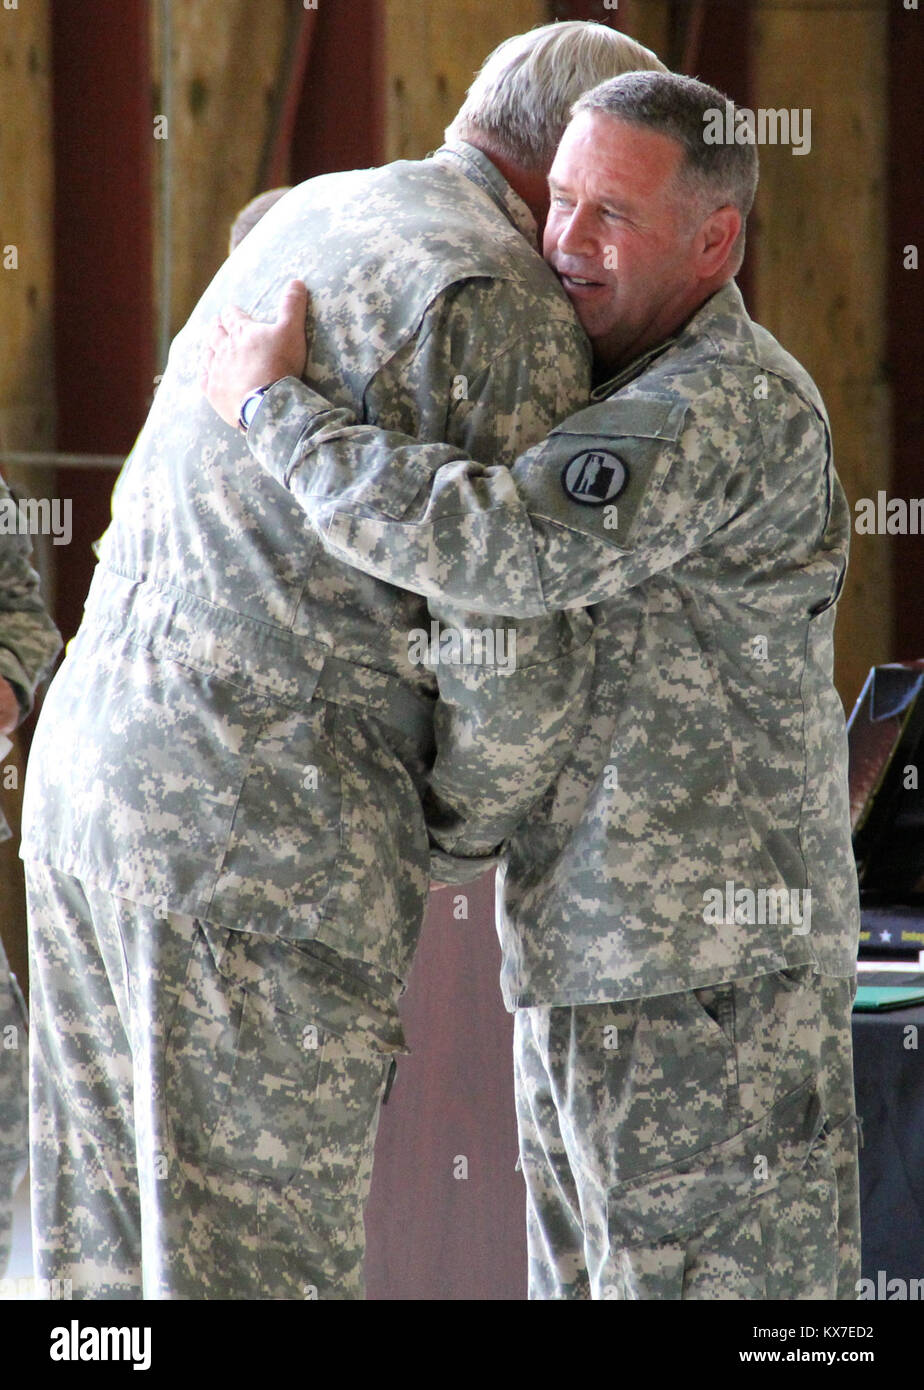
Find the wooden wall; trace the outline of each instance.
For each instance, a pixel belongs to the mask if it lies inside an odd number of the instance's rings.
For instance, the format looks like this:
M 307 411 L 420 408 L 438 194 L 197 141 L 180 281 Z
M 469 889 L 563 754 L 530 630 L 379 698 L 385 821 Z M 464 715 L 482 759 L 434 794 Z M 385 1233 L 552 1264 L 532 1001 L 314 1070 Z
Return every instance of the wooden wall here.
M 460 106 L 472 78 L 486 56 L 506 38 L 548 21 L 548 8 L 544 0 L 504 0 L 503 5 L 490 0 L 427 0 L 427 4 L 410 3 L 406 0 L 384 0 L 385 159 L 420 158 L 443 143 L 443 131 Z
M 886 377 L 887 53 L 888 16 L 884 8 L 857 8 L 829 2 L 806 8 L 779 10 L 758 6 L 754 19 L 755 104 L 760 107 L 808 109 L 811 113 L 811 150 L 795 157 L 785 146 L 761 146 L 761 180 L 756 208 L 758 246 L 753 314 L 804 364 L 818 384 L 830 413 L 838 472 L 851 502 L 891 487 L 890 392 Z M 851 708 L 871 665 L 890 659 L 893 604 L 890 537 L 854 535 L 847 583 L 838 614 L 836 679 L 847 708 Z
M 291 3 L 281 0 L 183 0 L 183 4 L 150 3 L 152 70 L 152 139 L 157 115 L 167 117 L 167 139 L 155 138 L 155 303 L 163 307 L 164 282 L 169 261 L 169 323 L 160 336 L 158 357 L 162 371 L 164 342 L 177 332 L 227 253 L 229 227 L 240 208 L 254 196 L 259 165 L 274 109 L 274 100 L 290 30 Z M 165 62 L 168 50 L 171 58 L 169 76 Z

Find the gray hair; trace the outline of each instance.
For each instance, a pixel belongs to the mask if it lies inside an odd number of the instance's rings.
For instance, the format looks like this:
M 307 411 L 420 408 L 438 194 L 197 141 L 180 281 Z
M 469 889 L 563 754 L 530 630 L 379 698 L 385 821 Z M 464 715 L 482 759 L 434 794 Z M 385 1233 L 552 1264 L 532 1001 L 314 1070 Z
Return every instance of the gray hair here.
M 545 25 L 507 39 L 490 54 L 475 77 L 460 110 L 446 131 L 446 139 L 473 140 L 478 135 L 491 152 L 510 159 L 526 170 L 547 172 L 569 118 L 572 105 L 583 92 L 616 75 L 642 69 L 668 71 L 652 51 L 606 25 L 594 22 L 568 21 Z
M 755 144 L 709 143 L 704 138 L 709 112 L 725 110 L 726 104 L 735 108 L 720 91 L 695 79 L 669 72 L 635 72 L 615 77 L 582 94 L 574 103 L 573 113 L 600 112 L 667 136 L 683 148 L 683 159 L 676 174 L 684 192 L 693 197 L 695 217 L 700 218 L 722 206 L 733 205 L 742 216 L 742 230 L 733 250 L 739 266 L 743 256 L 746 219 L 752 207 L 758 182 L 759 162 Z

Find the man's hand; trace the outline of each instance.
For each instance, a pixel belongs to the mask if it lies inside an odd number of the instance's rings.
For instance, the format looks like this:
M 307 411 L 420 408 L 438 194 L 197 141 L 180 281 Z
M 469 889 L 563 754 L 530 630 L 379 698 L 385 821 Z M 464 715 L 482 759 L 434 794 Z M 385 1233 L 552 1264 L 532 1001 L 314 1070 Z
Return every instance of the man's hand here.
M 0 735 L 6 735 L 12 733 L 19 723 L 21 712 L 20 705 L 14 690 L 8 681 L 0 676 Z
M 233 427 L 238 425 L 241 404 L 250 393 L 286 376 L 302 376 L 307 360 L 305 321 L 308 305 L 308 290 L 301 281 L 292 281 L 283 292 L 276 323 L 263 323 L 255 320 L 234 305 L 225 307 L 215 325 L 203 353 L 200 366 L 200 385 L 210 403 L 224 421 Z

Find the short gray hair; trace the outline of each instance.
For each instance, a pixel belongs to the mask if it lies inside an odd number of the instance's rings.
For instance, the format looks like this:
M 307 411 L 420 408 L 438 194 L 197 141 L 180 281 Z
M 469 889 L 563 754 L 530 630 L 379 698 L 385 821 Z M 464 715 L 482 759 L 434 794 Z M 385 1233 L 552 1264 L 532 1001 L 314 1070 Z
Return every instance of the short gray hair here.
M 737 208 L 742 217 L 742 231 L 735 248 L 739 266 L 743 254 L 745 225 L 755 197 L 760 167 L 755 144 L 709 143 L 704 139 L 708 113 L 719 109 L 724 115 L 726 104 L 735 108 L 720 91 L 695 79 L 669 72 L 633 72 L 604 82 L 581 95 L 574 103 L 573 113 L 598 112 L 655 131 L 677 142 L 683 148 L 683 159 L 677 174 L 683 188 L 693 196 L 698 217 L 729 204 Z
M 616 75 L 646 69 L 667 72 L 653 51 L 605 25 L 596 22 L 568 21 L 549 24 L 507 39 L 490 54 L 478 72 L 456 117 L 446 131 L 446 138 L 469 140 L 481 135 L 494 153 L 510 159 L 525 169 L 547 173 L 576 99 L 585 91 Z

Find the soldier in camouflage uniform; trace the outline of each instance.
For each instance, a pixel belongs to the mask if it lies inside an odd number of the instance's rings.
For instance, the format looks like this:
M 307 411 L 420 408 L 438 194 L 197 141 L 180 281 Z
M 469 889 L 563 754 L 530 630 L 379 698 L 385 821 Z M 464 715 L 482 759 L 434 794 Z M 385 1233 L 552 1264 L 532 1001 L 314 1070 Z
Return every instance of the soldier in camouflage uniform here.
M 31 710 L 36 687 L 49 670 L 60 648 L 60 636 L 41 602 L 38 577 L 29 562 L 29 545 L 24 535 L 10 534 L 0 536 L 0 765 L 3 761 L 8 736 Z M 25 1169 L 28 1150 L 27 1115 L 27 1063 L 25 1009 L 17 982 L 11 972 L 0 940 L 0 1278 L 9 1258 L 12 1217 L 12 1198 Z M 8 839 L 11 833 L 0 808 L 0 841 Z M 8 504 L 12 498 L 4 482 L 0 478 L 0 502 Z
M 485 453 L 506 465 L 587 396 L 589 345 L 558 282 L 537 252 L 536 229 L 548 206 L 545 177 L 574 97 L 606 75 L 657 59 L 601 25 L 553 25 L 509 42 L 488 62 L 446 144 L 432 159 L 311 180 L 278 202 L 222 267 L 175 342 L 149 418 L 119 480 L 83 623 L 46 703 L 31 754 L 24 825 L 33 948 L 33 1220 L 39 1274 L 71 1281 L 75 1298 L 353 1298 L 362 1294 L 363 1217 L 378 1110 L 395 1055 L 405 1049 L 396 1002 L 407 978 L 426 900 L 430 857 L 420 798 L 432 758 L 437 687 L 445 726 L 464 722 L 491 743 L 493 719 L 519 716 L 534 751 L 534 784 L 511 789 L 507 829 L 557 769 L 590 685 L 592 624 L 580 613 L 518 624 L 517 670 L 436 668 L 414 661 L 409 638 L 431 622 L 425 603 L 330 559 L 310 530 L 296 501 L 251 458 L 243 432 L 253 400 L 222 426 L 198 389 L 198 361 L 219 308 L 234 299 L 258 316 L 295 274 L 316 296 L 310 370 L 331 397 L 363 418 Z M 466 615 L 438 606 L 434 616 L 462 624 Z M 470 685 L 483 692 L 471 716 Z
M 534 1296 L 548 1298 L 855 1298 L 859 1267 L 858 1197 L 850 1019 L 860 915 L 849 828 L 843 713 L 832 683 L 833 617 L 847 562 L 850 513 L 834 470 L 825 406 L 807 372 L 747 315 L 734 280 L 758 173 L 754 148 L 703 143 L 705 112 L 725 108 L 722 95 L 689 79 L 645 73 L 610 81 L 580 101 L 551 171 L 552 206 L 544 246 L 594 343 L 601 378 L 591 403 L 508 469 L 473 464 L 458 451 L 359 426 L 292 375 L 269 389 L 247 438 L 253 453 L 305 508 L 332 554 L 431 598 L 529 617 L 586 605 L 596 628 L 597 654 L 590 710 L 562 772 L 511 838 L 498 896 L 505 999 L 515 1014 L 515 1069 Z M 446 819 L 440 839 L 458 855 L 488 850 L 478 826 Z M 513 723 L 507 745 L 486 751 L 486 776 L 518 757 Z M 445 748 L 442 774 L 452 789 L 452 749 Z

